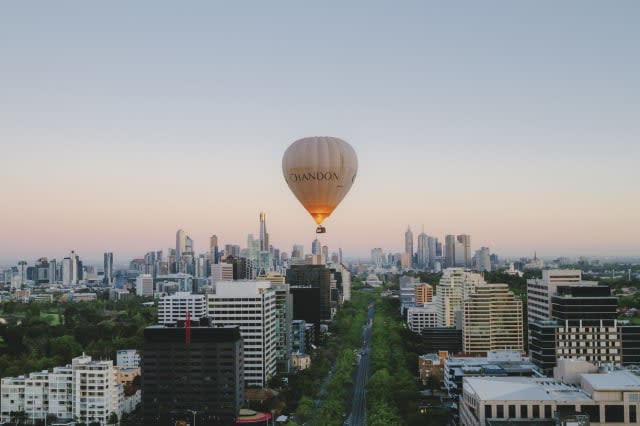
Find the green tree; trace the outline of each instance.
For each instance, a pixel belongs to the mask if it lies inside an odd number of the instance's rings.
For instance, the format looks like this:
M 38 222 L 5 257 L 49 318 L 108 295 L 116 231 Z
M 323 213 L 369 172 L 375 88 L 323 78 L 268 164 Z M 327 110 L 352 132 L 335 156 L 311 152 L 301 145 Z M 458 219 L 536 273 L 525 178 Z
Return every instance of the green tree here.
M 118 415 L 114 412 L 112 412 L 109 416 L 107 422 L 108 425 L 117 425 L 118 423 Z

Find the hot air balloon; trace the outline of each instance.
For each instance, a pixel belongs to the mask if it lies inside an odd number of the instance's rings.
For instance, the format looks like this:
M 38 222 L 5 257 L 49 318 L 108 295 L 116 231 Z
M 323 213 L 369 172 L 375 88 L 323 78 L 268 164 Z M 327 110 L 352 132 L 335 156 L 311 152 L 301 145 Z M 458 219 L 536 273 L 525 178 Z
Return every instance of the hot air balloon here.
M 332 213 L 350 189 L 355 179 L 357 172 L 357 157 L 355 151 L 347 142 L 335 137 L 308 137 L 296 141 L 289 146 L 283 155 L 282 166 L 284 177 L 291 191 L 311 215 L 318 226 L 315 232 L 323 234 L 326 230 L 322 225 L 323 221 Z

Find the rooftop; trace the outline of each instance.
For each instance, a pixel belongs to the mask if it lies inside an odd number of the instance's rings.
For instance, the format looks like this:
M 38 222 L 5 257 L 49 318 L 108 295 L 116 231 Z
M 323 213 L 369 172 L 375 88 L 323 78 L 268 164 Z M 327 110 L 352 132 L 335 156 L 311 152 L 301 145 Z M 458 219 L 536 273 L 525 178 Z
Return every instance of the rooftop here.
M 481 400 L 488 401 L 516 401 L 525 400 L 567 402 L 574 403 L 578 401 L 591 401 L 591 398 L 583 391 L 571 386 L 559 383 L 547 378 L 513 377 L 464 377 L 464 384 L 465 388 L 476 394 Z
M 582 374 L 582 384 L 583 386 L 587 385 L 595 391 L 620 390 L 629 390 L 640 391 L 640 377 L 629 371 L 621 370 L 607 373 L 600 373 Z

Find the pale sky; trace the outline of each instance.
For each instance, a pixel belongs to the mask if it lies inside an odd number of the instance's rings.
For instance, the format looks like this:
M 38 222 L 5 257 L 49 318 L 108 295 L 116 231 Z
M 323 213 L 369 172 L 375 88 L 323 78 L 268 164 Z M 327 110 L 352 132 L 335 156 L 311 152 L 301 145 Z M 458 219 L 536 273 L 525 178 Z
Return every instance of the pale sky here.
M 589 255 L 640 255 L 640 1 L 578 1 L 358 2 L 127 2 L 45 1 L 2 3 L 0 16 L 0 262 L 44 256 L 61 258 L 72 248 L 88 259 L 100 259 L 103 251 L 114 251 L 118 263 L 175 244 L 175 231 L 181 227 L 194 238 L 197 251 L 204 249 L 209 235 L 218 234 L 221 243 L 246 244 L 246 234 L 258 231 L 258 212 L 266 211 L 272 244 L 289 251 L 295 242 L 309 250 L 316 226 L 289 191 L 281 174 L 281 157 L 288 144 L 304 136 L 329 135 L 349 141 L 359 156 L 359 173 L 353 188 L 326 224 L 329 233 L 322 238 L 332 251 L 341 245 L 346 256 L 367 256 L 372 246 L 400 252 L 406 225 L 442 239 L 446 233 L 470 233 L 474 250 L 485 244 L 498 254 Z

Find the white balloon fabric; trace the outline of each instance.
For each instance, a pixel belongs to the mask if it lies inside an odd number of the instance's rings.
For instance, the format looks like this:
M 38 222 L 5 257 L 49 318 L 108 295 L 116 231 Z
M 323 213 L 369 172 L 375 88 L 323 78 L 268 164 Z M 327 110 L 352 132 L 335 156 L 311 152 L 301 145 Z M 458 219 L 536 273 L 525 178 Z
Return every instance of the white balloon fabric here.
M 331 214 L 350 189 L 356 177 L 358 165 L 357 157 L 353 148 L 346 142 L 338 138 L 321 136 L 323 137 L 308 137 L 296 141 L 287 148 L 282 159 L 282 167 L 285 180 L 292 192 L 319 225 Z

